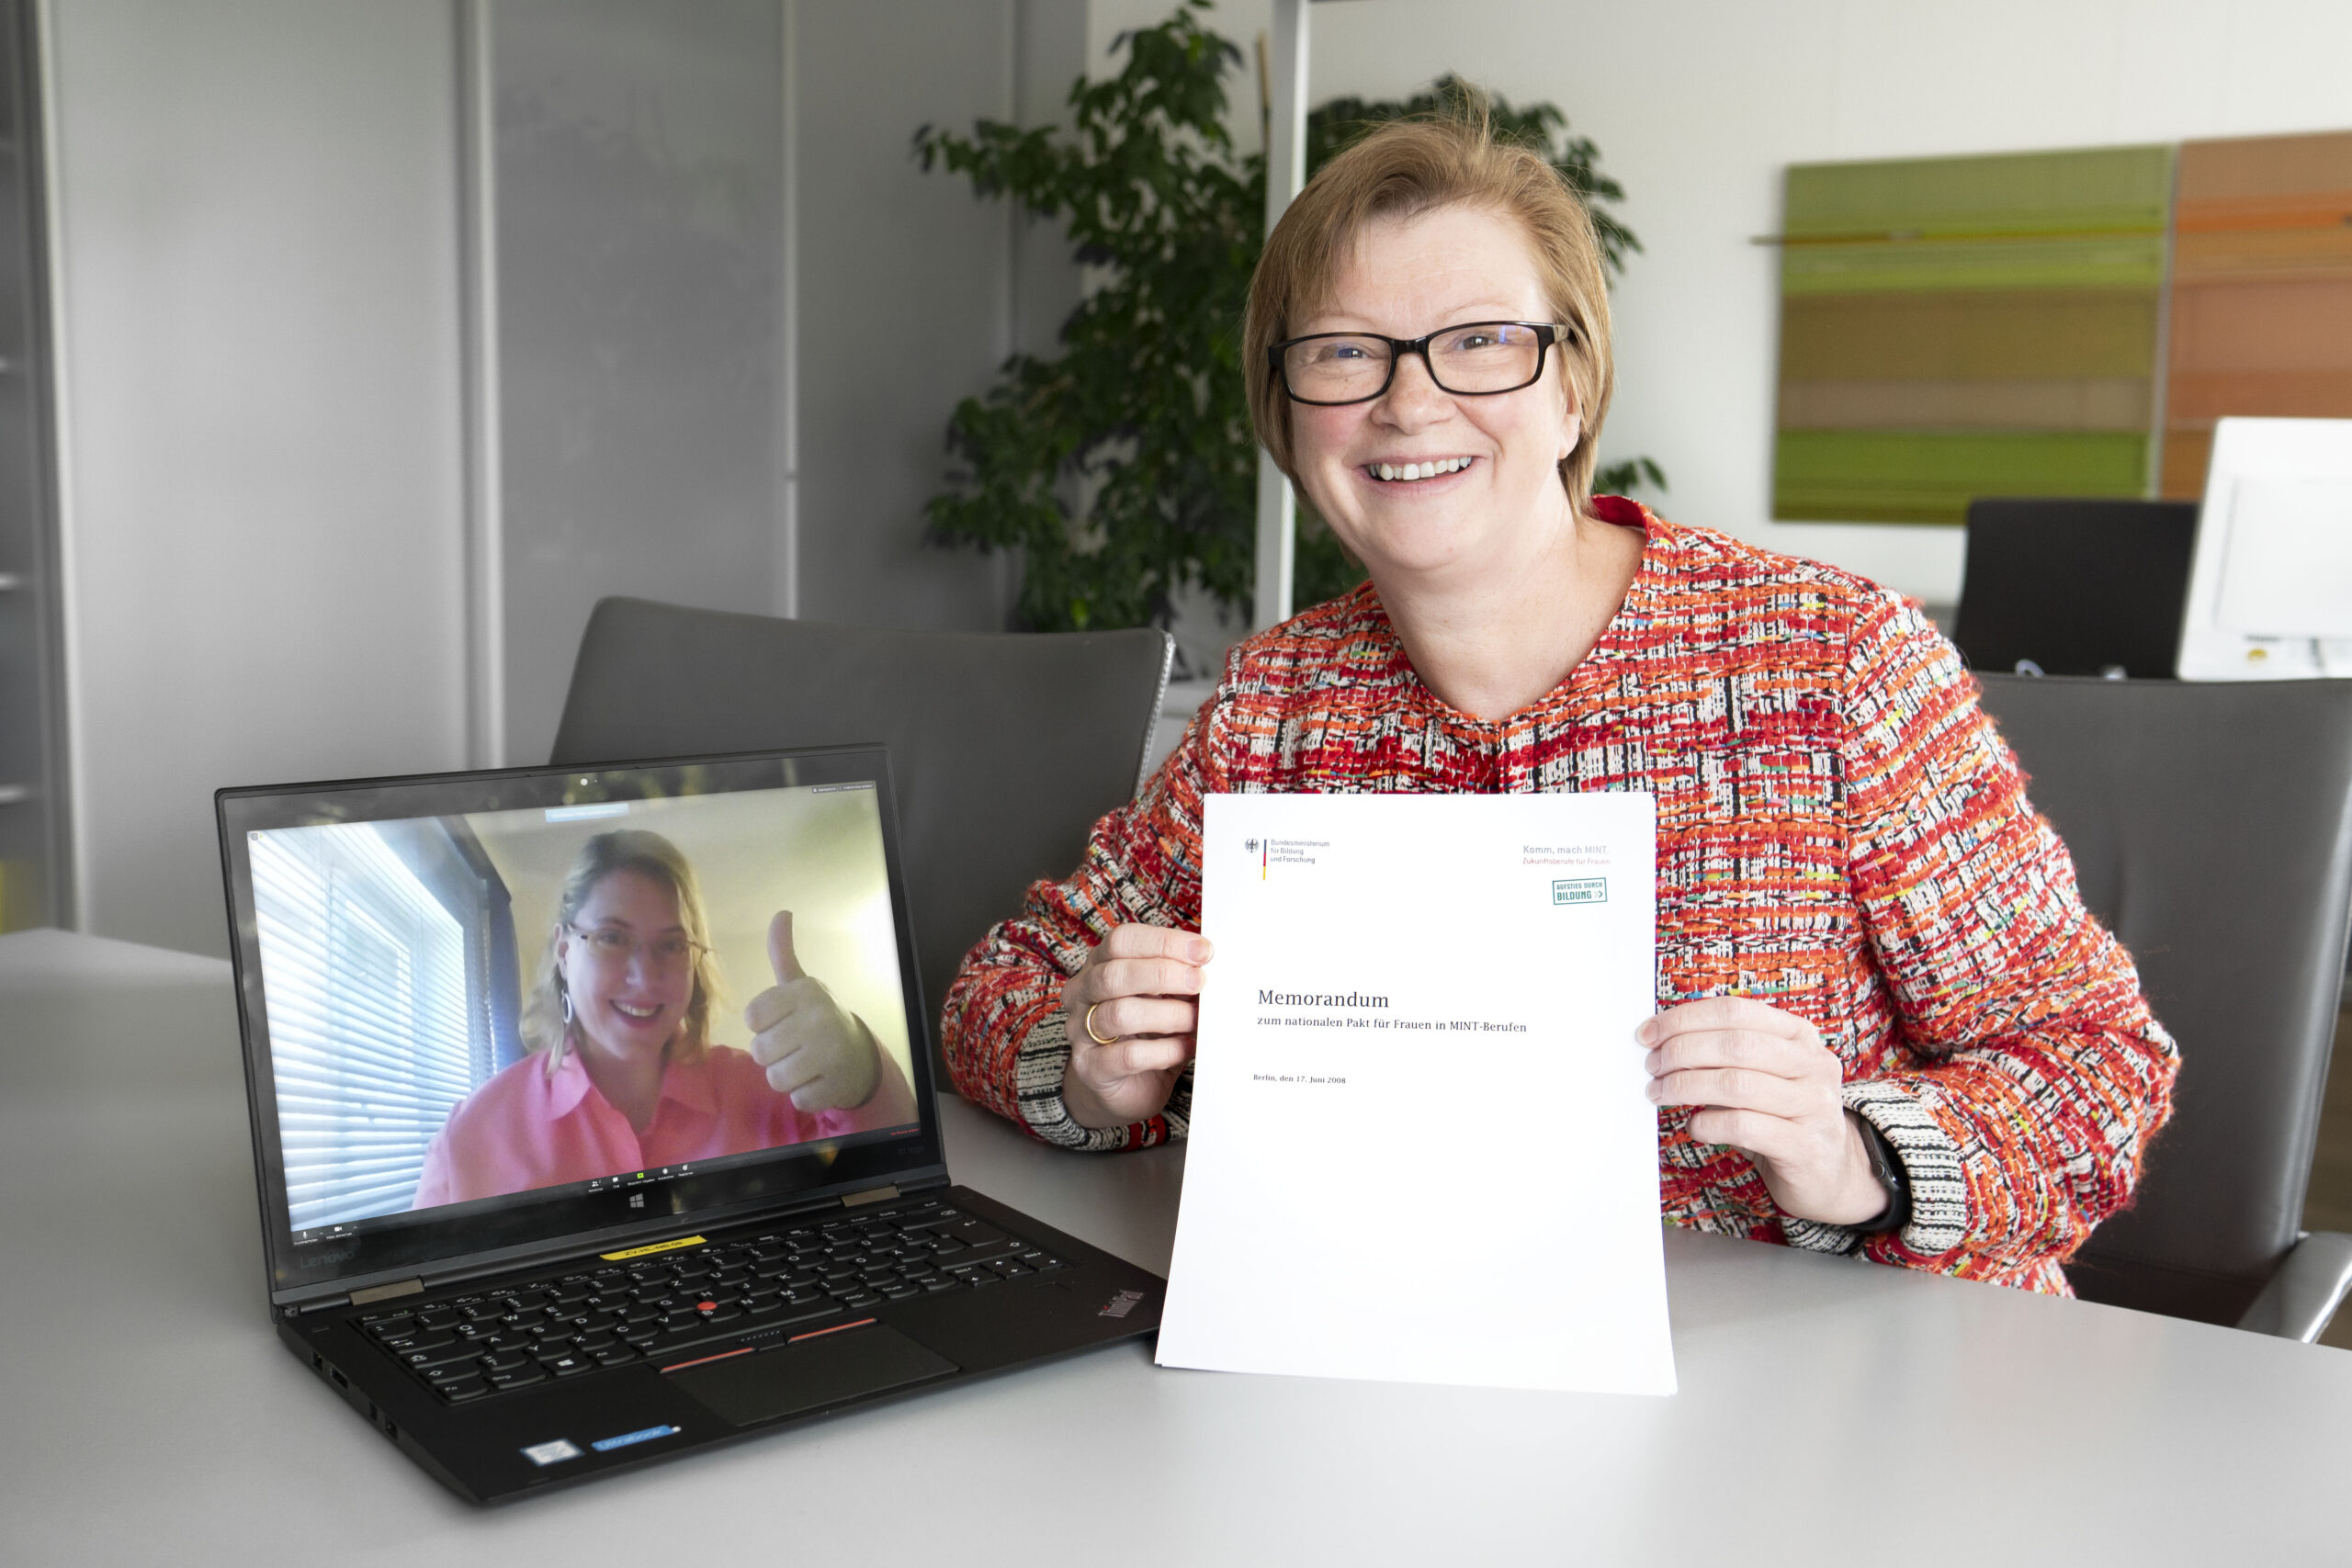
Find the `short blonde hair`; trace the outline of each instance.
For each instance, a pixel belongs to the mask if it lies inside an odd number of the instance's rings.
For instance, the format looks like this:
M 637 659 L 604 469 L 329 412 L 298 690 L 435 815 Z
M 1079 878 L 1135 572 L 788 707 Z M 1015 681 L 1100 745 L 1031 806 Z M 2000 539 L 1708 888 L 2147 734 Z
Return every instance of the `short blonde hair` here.
M 1579 513 L 1589 508 L 1599 434 L 1614 388 L 1603 255 L 1586 205 L 1566 179 L 1533 149 L 1495 141 L 1483 100 L 1474 96 L 1454 112 L 1385 124 L 1327 163 L 1278 221 L 1252 276 L 1243 334 L 1250 408 L 1255 434 L 1285 474 L 1297 478 L 1291 437 L 1291 405 L 1268 355 L 1271 346 L 1296 334 L 1294 325 L 1328 306 L 1347 248 L 1372 220 L 1413 218 L 1453 206 L 1495 212 L 1513 220 L 1525 233 L 1553 321 L 1573 330 L 1556 347 L 1582 424 L 1577 445 L 1559 466 L 1562 481 Z
M 541 955 L 520 1028 L 527 1051 L 548 1053 L 546 1066 L 551 1072 L 560 1066 L 577 1023 L 564 1014 L 565 987 L 556 954 L 559 940 L 602 882 L 616 873 L 632 872 L 672 890 L 678 903 L 681 927 L 694 946 L 692 992 L 673 1042 L 670 1059 L 687 1064 L 700 1059 L 707 1048 L 710 1013 L 719 996 L 719 975 L 711 944 L 708 919 L 691 863 L 667 837 L 645 829 L 616 829 L 597 834 L 585 840 L 571 864 L 560 895 L 557 916 Z

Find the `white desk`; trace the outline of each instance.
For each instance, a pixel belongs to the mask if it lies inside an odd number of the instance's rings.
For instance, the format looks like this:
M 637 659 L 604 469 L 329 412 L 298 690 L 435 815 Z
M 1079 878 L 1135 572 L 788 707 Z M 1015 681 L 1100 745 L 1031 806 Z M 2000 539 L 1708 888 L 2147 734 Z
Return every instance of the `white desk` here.
M 633 1563 L 941 1562 L 1842 1562 L 2352 1561 L 2352 1530 L 2336 1498 L 2352 1480 L 2352 1356 L 2332 1349 L 1674 1232 L 1667 1249 L 1681 1394 L 1654 1401 L 1159 1371 L 1140 1343 L 804 1427 L 492 1511 L 445 1494 L 286 1353 L 268 1328 L 227 965 L 50 932 L 0 938 L 0 1555 L 6 1563 L 174 1562 Z M 1150 1268 L 1168 1267 L 1182 1151 L 1091 1159 L 1043 1149 L 958 1102 L 946 1107 L 956 1177 Z

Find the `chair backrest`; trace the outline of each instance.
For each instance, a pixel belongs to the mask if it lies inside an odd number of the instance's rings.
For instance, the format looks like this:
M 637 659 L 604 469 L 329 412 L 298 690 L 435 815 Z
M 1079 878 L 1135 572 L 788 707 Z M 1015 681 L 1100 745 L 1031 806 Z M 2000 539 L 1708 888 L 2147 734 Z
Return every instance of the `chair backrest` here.
M 903 856 L 923 993 L 933 1018 L 964 954 L 992 923 L 1018 913 L 1028 884 L 1074 871 L 1093 821 L 1136 795 L 1174 646 L 1166 634 L 1150 628 L 1083 634 L 1001 635 L 896 631 L 685 608 L 628 598 L 606 598 L 596 606 L 582 638 L 551 760 L 563 766 L 688 754 L 877 741 L 887 746 L 899 811 Z
M 2103 1223 L 2068 1271 L 2079 1292 L 2092 1299 L 2215 1322 L 2233 1322 L 2298 1236 L 2344 975 L 2352 897 L 2352 681 L 2199 683 L 1981 676 L 1985 705 L 2028 774 L 2030 797 L 2071 850 L 2086 904 L 2132 952 L 2154 1013 L 2177 1040 L 2183 1056 L 2173 1122 L 2153 1143 L 2134 1206 Z
M 1963 584 L 1952 639 L 1978 671 L 2013 673 L 2020 660 L 2030 660 L 2046 675 L 2099 675 L 2117 666 L 2132 678 L 2172 678 L 2176 673 L 2199 508 L 2196 502 L 2120 500 L 1985 499 L 1969 506 Z

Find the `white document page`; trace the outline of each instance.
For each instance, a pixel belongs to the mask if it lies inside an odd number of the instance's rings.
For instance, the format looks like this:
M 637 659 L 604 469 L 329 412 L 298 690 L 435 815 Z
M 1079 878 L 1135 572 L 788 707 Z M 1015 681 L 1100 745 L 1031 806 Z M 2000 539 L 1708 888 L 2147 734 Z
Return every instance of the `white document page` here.
M 1216 946 L 1201 1000 L 1190 1143 L 1158 1361 L 1167 1367 L 1654 1394 L 1676 1390 L 1663 1271 L 1656 1113 L 1634 1030 L 1655 1010 L 1655 799 L 1645 793 L 1583 795 L 1216 795 L 1204 801 L 1203 930 Z

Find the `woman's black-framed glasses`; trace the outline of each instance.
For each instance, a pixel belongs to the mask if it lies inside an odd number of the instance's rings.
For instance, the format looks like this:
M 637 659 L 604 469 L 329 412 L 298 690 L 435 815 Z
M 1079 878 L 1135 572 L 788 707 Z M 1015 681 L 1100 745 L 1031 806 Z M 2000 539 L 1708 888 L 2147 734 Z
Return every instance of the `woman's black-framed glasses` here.
M 1317 333 L 1272 344 L 1268 351 L 1272 367 L 1291 400 L 1316 406 L 1337 406 L 1373 400 L 1389 390 L 1399 361 L 1407 355 L 1420 355 L 1435 386 L 1455 395 L 1487 396 L 1518 390 L 1540 379 L 1547 349 L 1572 337 L 1574 329 L 1564 324 L 1515 321 L 1482 321 L 1452 326 L 1411 341 L 1366 333 Z

